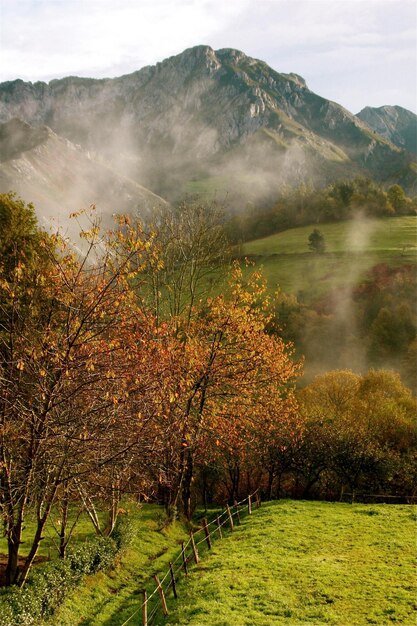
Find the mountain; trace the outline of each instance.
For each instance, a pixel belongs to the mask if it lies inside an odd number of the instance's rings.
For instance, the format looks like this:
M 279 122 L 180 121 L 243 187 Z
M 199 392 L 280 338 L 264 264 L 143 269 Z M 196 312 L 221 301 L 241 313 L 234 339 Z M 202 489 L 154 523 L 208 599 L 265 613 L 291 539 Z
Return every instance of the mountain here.
M 95 160 L 78 146 L 59 136 L 46 126 L 33 127 L 15 118 L 8 122 L 0 125 L 0 192 L 16 191 L 24 200 L 34 202 L 41 223 L 54 229 L 59 226 L 69 230 L 72 237 L 78 233 L 79 228 L 76 223 L 72 224 L 67 220 L 70 213 L 96 204 L 105 226 L 114 226 L 112 215 L 116 212 L 121 213 L 139 214 L 144 217 L 152 211 L 154 207 L 165 203 L 162 199 L 140 185 L 117 174 L 108 166 Z
M 188 190 L 211 190 L 229 194 L 229 202 L 237 204 L 268 197 L 282 186 L 309 182 L 323 184 L 335 179 L 362 174 L 383 182 L 400 182 L 409 191 L 417 191 L 415 164 L 410 154 L 371 129 L 369 125 L 339 105 L 313 93 L 299 75 L 277 73 L 265 63 L 232 49 L 214 50 L 207 46 L 197 46 L 156 64 L 119 78 L 100 80 L 70 77 L 45 83 L 29 83 L 18 80 L 0 84 L 0 123 L 18 118 L 36 128 L 46 125 L 55 133 L 95 155 L 100 155 L 114 170 L 170 199 L 175 199 Z
M 357 117 L 363 121 L 378 134 L 388 139 L 394 144 L 399 147 L 407 150 L 417 156 L 417 115 L 410 111 L 399 106 L 383 106 L 378 108 L 366 107 L 357 114 Z

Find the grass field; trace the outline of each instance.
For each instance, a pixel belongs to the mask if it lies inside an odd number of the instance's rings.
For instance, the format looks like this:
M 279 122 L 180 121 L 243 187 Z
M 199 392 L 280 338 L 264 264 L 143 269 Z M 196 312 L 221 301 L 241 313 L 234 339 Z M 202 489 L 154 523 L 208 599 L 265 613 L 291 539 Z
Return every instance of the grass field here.
M 158 622 L 167 626 L 295 626 L 304 624 L 349 626 L 401 624 L 405 626 L 416 626 L 415 529 L 415 507 L 282 501 L 263 505 L 225 540 L 216 542 L 211 554 L 202 561 L 178 590 L 179 599 L 170 601 L 171 614 L 167 620 Z
M 166 527 L 163 523 L 165 517 L 162 507 L 155 505 L 145 505 L 141 509 L 131 504 L 129 514 L 132 520 L 135 533 L 132 544 L 119 558 L 115 567 L 106 572 L 100 572 L 85 579 L 85 584 L 70 593 L 57 613 L 51 620 L 51 626 L 119 626 L 135 612 L 143 601 L 142 590 L 150 577 L 155 573 L 166 570 L 170 560 L 174 559 L 179 550 L 179 543 L 187 538 L 187 532 L 184 524 L 177 522 Z M 141 615 L 139 612 L 131 623 L 136 625 L 140 623 Z
M 211 552 L 206 551 L 199 565 L 193 568 L 188 579 L 181 578 L 178 588 L 179 600 L 169 597 L 169 619 L 161 618 L 156 624 L 190 626 L 296 626 L 301 624 L 351 626 L 396 624 L 415 625 L 416 582 L 414 565 L 415 553 L 415 507 L 287 501 L 277 501 L 257 509 L 221 541 L 217 539 Z M 162 574 L 179 553 L 179 543 L 187 538 L 187 528 L 180 522 L 165 527 L 163 509 L 155 505 L 138 506 L 131 503 L 128 511 L 135 530 L 133 542 L 110 570 L 86 577 L 82 585 L 69 594 L 49 623 L 54 626 L 120 626 L 135 613 L 129 624 L 141 624 L 142 589 L 148 585 L 154 573 Z M 85 518 L 79 527 L 75 540 L 79 542 L 94 532 Z M 48 531 L 41 552 L 44 556 L 52 550 L 51 535 Z
M 274 235 L 246 243 L 242 246 L 241 255 L 253 259 L 257 266 L 262 267 L 271 290 L 278 288 L 294 293 L 302 292 L 307 301 L 335 287 L 351 286 L 364 277 L 370 268 L 379 263 L 398 265 L 406 263 L 417 263 L 417 217 L 407 217 L 355 220 L 317 226 L 325 237 L 326 249 L 325 254 L 315 254 L 308 249 L 308 237 L 314 227 L 310 226 L 291 229 Z

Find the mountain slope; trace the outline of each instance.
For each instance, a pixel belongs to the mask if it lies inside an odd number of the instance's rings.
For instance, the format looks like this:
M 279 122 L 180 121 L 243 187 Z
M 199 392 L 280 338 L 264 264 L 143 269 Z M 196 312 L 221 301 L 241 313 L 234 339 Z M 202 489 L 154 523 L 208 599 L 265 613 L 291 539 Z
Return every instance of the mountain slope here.
M 377 133 L 386 138 L 399 147 L 407 150 L 417 156 L 417 115 L 410 111 L 399 106 L 383 106 L 378 108 L 366 107 L 357 114 L 357 117 L 363 121 Z
M 162 199 L 136 183 L 117 174 L 109 167 L 92 159 L 89 154 L 44 126 L 34 128 L 16 118 L 7 123 L 0 125 L 0 192 L 16 191 L 24 200 L 33 202 L 40 220 L 54 228 L 59 225 L 68 226 L 68 217 L 70 213 L 96 204 L 105 225 L 110 226 L 113 221 L 111 216 L 115 213 L 131 213 L 146 216 L 155 206 L 165 203 Z M 75 225 L 71 230 L 79 227 Z
M 197 46 L 157 64 L 119 78 L 98 80 L 70 77 L 45 83 L 6 82 L 0 85 L 0 122 L 18 117 L 32 125 L 47 124 L 57 133 L 89 150 L 101 153 L 121 172 L 161 194 L 180 195 L 186 181 L 223 176 L 225 189 L 237 188 L 243 196 L 273 193 L 282 183 L 298 183 L 302 181 L 324 182 L 355 174 L 369 175 L 381 181 L 400 180 L 409 190 L 417 187 L 410 155 L 370 129 L 368 125 L 342 107 L 311 92 L 302 78 L 295 74 L 278 73 L 262 62 L 233 49 L 214 50 L 207 46 Z

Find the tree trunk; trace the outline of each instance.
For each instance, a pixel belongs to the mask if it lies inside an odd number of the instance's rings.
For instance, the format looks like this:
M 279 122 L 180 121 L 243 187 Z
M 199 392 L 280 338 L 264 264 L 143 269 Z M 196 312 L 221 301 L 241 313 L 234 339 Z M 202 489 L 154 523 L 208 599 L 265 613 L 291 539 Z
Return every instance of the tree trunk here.
M 8 558 L 5 575 L 6 581 L 6 585 L 8 586 L 16 584 L 19 572 L 18 567 L 18 563 L 19 547 L 21 543 L 22 523 L 22 517 L 19 511 L 19 517 L 17 523 L 13 525 L 8 538 Z
M 193 477 L 193 460 L 191 452 L 187 449 L 185 456 L 185 469 L 183 477 L 182 493 L 183 511 L 185 516 L 189 521 L 191 518 L 192 509 L 191 504 L 191 488 Z
M 275 467 L 271 467 L 268 471 L 268 481 L 267 494 L 268 500 L 272 500 L 273 485 L 275 477 Z
M 22 587 L 25 583 L 29 572 L 39 548 L 40 543 L 43 538 L 42 534 L 47 520 L 48 520 L 59 482 L 57 480 L 49 495 L 44 513 L 41 517 L 38 517 L 38 523 L 31 549 L 26 559 L 23 567 L 18 579 L 19 586 Z
M 237 464 L 233 468 L 229 468 L 229 473 L 231 480 L 231 490 L 229 490 L 230 496 L 230 504 L 234 504 L 234 503 L 238 498 L 239 487 L 240 479 L 240 468 Z
M 62 513 L 60 529 L 59 536 L 59 558 L 64 559 L 66 555 L 66 549 L 67 545 L 66 534 L 68 520 L 68 516 L 69 502 L 68 497 L 65 497 L 62 502 Z
M 303 500 L 304 499 L 308 498 L 311 489 L 318 481 L 320 477 L 320 473 L 310 478 L 304 487 L 302 495 Z

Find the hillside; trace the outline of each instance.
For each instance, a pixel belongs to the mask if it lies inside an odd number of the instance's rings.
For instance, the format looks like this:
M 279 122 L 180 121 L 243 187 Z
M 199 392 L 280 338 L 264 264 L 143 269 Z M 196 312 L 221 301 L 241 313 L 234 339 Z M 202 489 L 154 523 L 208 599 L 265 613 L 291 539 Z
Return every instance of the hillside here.
M 234 49 L 214 50 L 207 46 L 197 46 L 153 66 L 146 67 L 132 74 L 113 79 L 93 79 L 70 77 L 45 83 L 26 83 L 20 80 L 0 84 L 0 123 L 16 117 L 35 126 L 46 124 L 56 133 L 88 150 L 101 154 L 115 169 L 165 197 L 174 198 L 182 195 L 188 184 L 203 180 L 210 186 L 213 179 L 219 194 L 229 193 L 228 202 L 237 206 L 244 201 L 261 199 L 275 193 L 281 185 L 311 181 L 320 184 L 336 179 L 361 174 L 386 182 L 399 181 L 408 191 L 416 189 L 416 173 L 411 156 L 341 106 L 310 91 L 303 79 L 296 74 L 279 73 L 263 62 Z
M 277 287 L 295 293 L 302 291 L 306 300 L 311 301 L 331 289 L 343 286 L 353 288 L 373 265 L 380 263 L 395 265 L 411 263 L 415 264 L 417 260 L 417 219 L 413 217 L 379 219 L 362 219 L 330 224 L 319 224 L 319 230 L 324 236 L 326 244 L 326 254 L 319 255 L 312 253 L 308 247 L 308 237 L 315 227 L 309 226 L 295 228 L 244 244 L 240 253 L 252 259 L 258 266 L 262 266 L 271 290 Z
M 326 249 L 323 255 L 309 251 L 308 242 L 313 226 L 296 228 L 244 244 L 239 252 L 244 256 L 248 256 L 267 278 L 270 291 L 280 290 L 275 309 L 278 330 L 288 340 L 293 342 L 299 356 L 304 355 L 304 382 L 309 382 L 318 374 L 334 369 L 346 369 L 363 372 L 370 368 L 392 369 L 399 372 L 404 382 L 417 393 L 417 383 L 415 372 L 416 329 L 416 309 L 417 217 L 401 217 L 380 219 L 363 219 L 330 224 L 320 224 L 319 229 L 324 237 Z
M 417 154 L 417 116 L 412 112 L 399 106 L 385 106 L 377 108 L 366 107 L 357 114 L 357 117 L 363 121 L 378 134 L 386 138 L 399 147 L 407 150 L 415 155 Z
M 192 626 L 270 626 L 304 624 L 331 624 L 335 626 L 399 623 L 408 626 L 415 625 L 414 525 L 415 508 L 410 506 L 358 505 L 330 503 L 278 501 L 264 505 L 234 531 L 233 535 L 223 542 L 216 542 L 212 552 L 178 589 L 179 600 L 170 602 L 171 614 L 166 622 L 171 625 Z
M 34 203 L 39 219 L 44 226 L 54 228 L 61 226 L 72 238 L 77 237 L 79 225 L 69 222 L 68 216 L 95 203 L 105 226 L 111 226 L 113 222 L 112 215 L 116 213 L 128 213 L 146 216 L 157 206 L 165 203 L 162 199 L 138 184 L 118 174 L 110 166 L 96 160 L 80 147 L 57 135 L 46 126 L 33 127 L 15 118 L 4 124 L 0 124 L 0 194 L 13 190 L 26 200 Z

